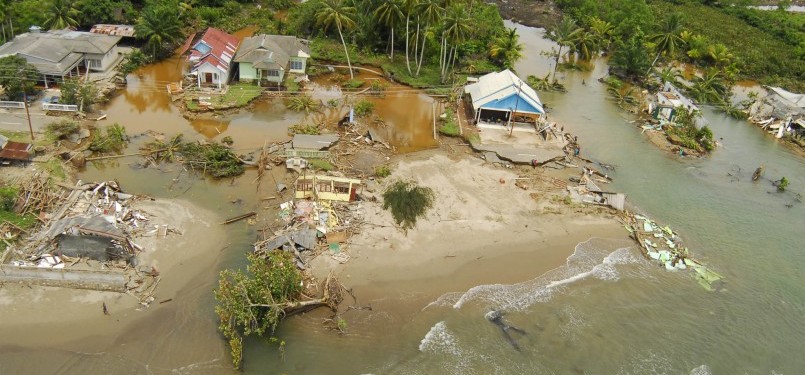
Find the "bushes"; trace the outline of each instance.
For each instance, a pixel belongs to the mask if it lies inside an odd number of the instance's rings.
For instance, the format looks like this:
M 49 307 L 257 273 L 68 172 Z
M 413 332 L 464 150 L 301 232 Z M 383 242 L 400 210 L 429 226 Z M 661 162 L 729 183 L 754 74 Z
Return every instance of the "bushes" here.
M 414 182 L 398 181 L 390 186 L 383 194 L 384 201 L 383 206 L 384 209 L 390 210 L 395 221 L 405 231 L 414 227 L 418 218 L 426 213 L 428 209 L 432 207 L 435 195 L 431 188 L 418 186 Z
M 460 132 L 459 124 L 457 123 L 455 113 L 451 109 L 447 109 L 445 113 L 446 117 L 442 125 L 438 129 L 439 133 L 449 136 L 459 136 Z
M 128 137 L 124 127 L 116 123 L 107 127 L 99 128 L 96 131 L 88 150 L 99 153 L 116 152 L 121 152 L 128 142 Z
M 54 141 L 65 139 L 71 135 L 79 131 L 79 124 L 74 121 L 63 119 L 62 120 L 48 124 L 45 129 L 45 133 L 48 138 Z
M 379 178 L 383 178 L 387 177 L 391 174 L 391 170 L 388 166 L 382 165 L 384 166 L 380 166 L 375 169 L 375 176 Z
M 375 104 L 372 102 L 365 99 L 362 99 L 356 103 L 354 107 L 355 114 L 360 117 L 365 117 L 371 114 L 374 110 Z
M 291 98 L 286 101 L 286 107 L 291 110 L 300 112 L 303 111 L 307 113 L 317 110 L 319 107 L 319 103 L 314 100 L 311 96 L 307 95 L 300 95 Z
M 11 211 L 17 199 L 18 193 L 18 189 L 11 186 L 7 186 L 3 187 L 0 187 L 0 211 Z

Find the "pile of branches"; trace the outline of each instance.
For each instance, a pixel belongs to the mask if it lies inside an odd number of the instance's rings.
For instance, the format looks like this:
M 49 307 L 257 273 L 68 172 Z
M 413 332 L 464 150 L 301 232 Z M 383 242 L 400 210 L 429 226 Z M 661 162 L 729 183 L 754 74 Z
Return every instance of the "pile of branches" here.
M 167 141 L 157 140 L 146 144 L 142 152 L 152 161 L 156 163 L 179 161 L 189 168 L 217 178 L 232 177 L 244 173 L 245 168 L 242 162 L 235 154 L 229 146 L 215 142 L 208 143 L 192 142 L 183 142 L 183 136 L 179 134 Z

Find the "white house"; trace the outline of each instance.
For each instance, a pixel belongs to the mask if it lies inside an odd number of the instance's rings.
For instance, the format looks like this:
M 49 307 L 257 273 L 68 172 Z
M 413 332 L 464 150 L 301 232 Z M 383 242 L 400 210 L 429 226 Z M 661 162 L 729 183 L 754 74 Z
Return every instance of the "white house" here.
M 255 81 L 260 82 L 265 81 L 278 84 L 282 83 L 286 73 L 304 74 L 307 60 L 310 56 L 308 41 L 291 36 L 261 34 L 245 39 L 233 60 L 238 64 L 238 77 L 240 81 Z
M 68 30 L 53 30 L 42 33 L 38 27 L 32 27 L 30 32 L 18 35 L 12 40 L 0 46 L 0 57 L 15 55 L 25 58 L 30 64 L 36 67 L 43 76 L 42 80 L 47 88 L 49 82 L 60 81 L 67 77 L 81 74 L 81 67 L 85 71 L 91 71 L 104 72 L 115 66 L 122 57 L 118 50 L 117 44 L 123 37 Z
M 189 73 L 196 76 L 198 86 L 215 86 L 220 88 L 229 82 L 232 60 L 240 43 L 237 37 L 214 28 L 208 28 L 204 33 L 191 35 L 187 40 L 181 50 L 182 55 L 186 54 L 189 65 Z
M 478 78 L 475 82 L 465 86 L 465 91 L 469 96 L 473 110 L 476 124 L 480 123 L 508 125 L 510 119 L 515 122 L 536 123 L 545 113 L 541 102 L 536 92 L 512 72 L 508 69 L 503 71 L 490 73 Z

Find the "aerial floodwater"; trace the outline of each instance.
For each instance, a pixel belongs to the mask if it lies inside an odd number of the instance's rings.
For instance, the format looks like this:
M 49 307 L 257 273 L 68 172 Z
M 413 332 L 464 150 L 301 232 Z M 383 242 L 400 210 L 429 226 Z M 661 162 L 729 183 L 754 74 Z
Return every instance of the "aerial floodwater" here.
M 398 281 L 369 284 L 348 273 L 340 281 L 355 290 L 357 301 L 346 298 L 354 306 L 372 306 L 351 315 L 345 335 L 324 328 L 321 323 L 332 315 L 322 309 L 286 319 L 276 333 L 287 343 L 282 354 L 264 340 L 247 338 L 244 347 L 244 373 L 338 374 L 801 374 L 805 366 L 801 347 L 805 340 L 805 291 L 803 280 L 802 229 L 805 225 L 805 161 L 746 121 L 732 119 L 706 107 L 703 114 L 722 146 L 704 158 L 686 158 L 666 153 L 651 143 L 629 115 L 612 102 L 599 79 L 608 73 L 605 59 L 595 59 L 589 71 L 558 71 L 557 78 L 567 87 L 567 93 L 539 92 L 551 120 L 578 136 L 585 157 L 615 166 L 610 190 L 626 193 L 630 205 L 677 230 L 695 257 L 726 278 L 722 289 L 705 291 L 688 272 L 669 272 L 645 260 L 624 229 L 622 238 L 578 238 L 569 232 L 556 244 L 564 249 L 560 259 L 541 259 L 530 254 L 545 246 L 540 243 L 501 244 L 485 250 L 483 260 L 428 279 L 417 279 L 415 269 Z M 182 373 L 233 374 L 226 345 L 217 328 L 212 292 L 221 269 L 243 267 L 259 226 L 232 226 L 216 255 L 216 266 L 179 289 L 171 303 L 156 306 L 122 330 L 113 330 L 74 342 L 49 344 L 46 335 L 0 349 L 0 369 L 13 373 Z M 104 107 L 110 122 L 120 122 L 131 135 L 157 129 L 168 135 L 185 133 L 187 137 L 214 140 L 231 135 L 238 150 L 251 150 L 267 142 L 287 140 L 287 128 L 305 119 L 305 115 L 287 110 L 280 99 L 261 99 L 249 109 L 186 120 L 167 94 L 164 86 L 181 78 L 175 58 L 144 68 L 129 76 L 129 87 Z M 274 194 L 273 185 L 257 191 L 253 169 L 238 178 L 215 181 L 192 176 L 179 165 L 143 167 L 137 157 L 88 165 L 77 177 L 85 181 L 117 179 L 127 191 L 190 201 L 224 218 L 267 206 L 262 197 Z M 377 125 L 399 150 L 410 151 L 432 147 L 433 100 L 417 91 L 391 85 L 384 97 L 371 98 L 387 125 Z M 519 77 L 543 76 L 553 71 L 553 60 L 543 55 L 554 47 L 541 30 L 507 22 L 519 32 L 524 58 L 514 66 Z M 784 176 L 791 182 L 787 191 L 779 194 L 771 184 Z M 313 85 L 326 103 L 328 84 L 317 80 Z M 765 164 L 765 176 L 752 183 L 752 170 Z M 127 152 L 134 152 L 149 136 L 139 136 Z M 276 167 L 264 181 L 285 171 Z

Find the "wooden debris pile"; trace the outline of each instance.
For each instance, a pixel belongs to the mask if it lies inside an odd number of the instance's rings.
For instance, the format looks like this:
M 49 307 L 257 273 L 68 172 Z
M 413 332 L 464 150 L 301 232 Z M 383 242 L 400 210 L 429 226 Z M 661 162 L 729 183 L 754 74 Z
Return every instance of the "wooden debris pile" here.
M 113 290 L 133 295 L 145 306 L 154 301 L 153 295 L 159 283 L 159 272 L 153 267 L 138 267 L 137 255 L 144 249 L 132 239 L 141 236 L 165 237 L 170 232 L 178 232 L 165 225 L 153 225 L 147 213 L 132 207 L 132 203 L 140 198 L 123 192 L 116 181 L 83 184 L 80 180 L 76 185 L 65 188 L 63 193 L 50 201 L 51 211 L 40 215 L 45 225 L 21 244 L 19 248 L 13 250 L 11 262 L 5 266 L 17 267 L 31 276 L 25 279 L 37 283 L 37 273 L 24 270 L 29 269 L 58 269 L 64 272 L 76 271 L 76 275 L 94 275 L 89 278 L 101 281 L 62 285 L 90 289 Z M 53 278 L 45 273 L 37 271 L 43 280 Z
M 626 230 L 630 231 L 630 236 L 637 242 L 646 258 L 655 261 L 661 266 L 670 271 L 691 269 L 700 285 L 709 291 L 713 291 L 720 287 L 723 276 L 711 270 L 699 262 L 691 258 L 688 248 L 683 246 L 681 240 L 673 230 L 667 226 L 662 226 L 645 216 L 626 212 L 624 216 Z

